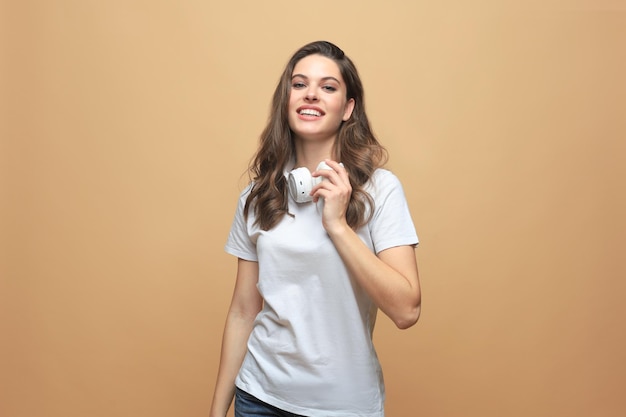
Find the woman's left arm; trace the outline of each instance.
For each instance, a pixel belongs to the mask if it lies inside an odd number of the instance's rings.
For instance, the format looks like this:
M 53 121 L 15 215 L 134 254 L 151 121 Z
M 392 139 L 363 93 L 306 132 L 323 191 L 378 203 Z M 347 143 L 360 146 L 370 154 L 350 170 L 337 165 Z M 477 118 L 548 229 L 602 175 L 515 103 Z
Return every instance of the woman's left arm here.
M 414 248 L 410 246 L 398 246 L 381 251 L 377 256 L 373 253 L 369 249 L 351 228 L 333 229 L 329 234 L 350 274 L 368 294 L 380 309 L 401 329 L 409 328 L 416 323 L 420 315 L 421 299 L 418 271 Z
M 325 198 L 322 222 L 350 274 L 368 294 L 379 308 L 395 323 L 398 328 L 405 329 L 416 323 L 420 315 L 421 297 L 418 270 L 414 247 L 409 245 L 393 247 L 374 254 L 347 223 L 345 213 L 352 191 L 347 173 L 343 167 L 333 161 L 326 161 L 334 171 L 318 171 L 317 174 L 328 178 L 312 190 L 314 198 Z

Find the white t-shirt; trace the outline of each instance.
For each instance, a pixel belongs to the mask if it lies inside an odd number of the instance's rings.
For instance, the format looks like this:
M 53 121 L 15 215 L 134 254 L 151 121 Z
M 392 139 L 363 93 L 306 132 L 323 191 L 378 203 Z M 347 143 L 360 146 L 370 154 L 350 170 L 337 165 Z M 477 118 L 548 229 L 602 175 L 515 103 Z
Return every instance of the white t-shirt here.
M 247 221 L 243 215 L 243 206 L 250 190 L 249 186 L 241 195 L 226 247 L 227 252 L 240 258 L 260 263 L 258 289 L 264 301 L 263 309 L 256 318 L 248 343 L 248 350 L 236 381 L 238 387 L 268 404 L 293 413 L 313 417 L 384 417 L 384 387 L 382 373 L 372 340 L 377 308 L 365 291 L 350 277 L 337 251 L 322 225 L 320 203 L 297 203 L 289 197 L 289 212 L 295 216 L 285 215 L 278 225 L 266 232 L 254 224 L 254 212 L 250 209 Z M 395 175 L 384 169 L 377 169 L 365 189 L 375 201 L 374 214 L 370 222 L 356 232 L 374 254 L 391 247 L 417 244 L 418 240 L 401 184 Z

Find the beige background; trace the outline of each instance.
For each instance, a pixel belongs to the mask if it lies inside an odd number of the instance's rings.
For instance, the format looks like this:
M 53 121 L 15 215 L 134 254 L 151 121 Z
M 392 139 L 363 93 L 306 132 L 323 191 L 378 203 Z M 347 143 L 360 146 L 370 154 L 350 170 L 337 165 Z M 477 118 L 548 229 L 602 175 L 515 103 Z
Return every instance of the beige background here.
M 247 181 L 243 174 L 267 115 L 271 94 L 289 54 L 306 42 L 324 38 L 339 44 L 356 62 L 364 80 L 371 123 L 391 154 L 389 167 L 402 179 L 422 243 L 418 251 L 424 296 L 422 318 L 415 328 L 399 332 L 386 317 L 379 320 L 376 338 L 388 388 L 389 417 L 621 416 L 626 406 L 625 270 L 623 257 L 626 244 L 624 180 L 626 176 L 626 7 L 619 1 L 526 2 L 480 1 L 319 1 L 315 2 L 10 0 L 0 3 L 1 138 L 0 145 L 0 417 L 158 417 L 207 415 L 217 367 L 222 327 L 233 283 L 235 260 L 222 251 L 238 194 Z

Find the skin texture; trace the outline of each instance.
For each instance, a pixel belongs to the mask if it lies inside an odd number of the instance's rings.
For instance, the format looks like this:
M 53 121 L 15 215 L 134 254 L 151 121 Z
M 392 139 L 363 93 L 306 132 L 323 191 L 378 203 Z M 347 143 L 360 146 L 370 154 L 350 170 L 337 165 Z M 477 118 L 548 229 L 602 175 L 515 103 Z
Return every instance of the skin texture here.
M 296 165 L 306 167 L 316 176 L 321 176 L 326 179 L 312 189 L 311 194 L 316 202 L 320 197 L 325 200 L 322 216 L 322 222 L 350 274 L 367 293 L 383 313 L 390 317 L 398 328 L 405 329 L 416 323 L 420 315 L 421 293 L 414 247 L 408 246 L 393 247 L 376 254 L 372 253 L 348 224 L 345 215 L 352 190 L 346 169 L 337 162 L 330 159 L 333 146 L 341 122 L 349 119 L 354 108 L 354 100 L 346 98 L 346 89 L 338 67 L 333 60 L 319 55 L 309 55 L 298 62 L 294 68 L 288 110 L 289 125 L 295 137 Z M 234 395 L 234 382 L 246 352 L 246 343 L 252 329 L 254 319 L 262 307 L 262 300 L 257 290 L 258 276 L 258 263 L 239 259 L 236 283 L 225 326 L 219 371 L 210 416 L 215 417 L 225 417 Z M 318 164 L 323 160 L 333 169 L 314 171 Z M 303 109 L 315 111 L 315 115 L 301 113 Z

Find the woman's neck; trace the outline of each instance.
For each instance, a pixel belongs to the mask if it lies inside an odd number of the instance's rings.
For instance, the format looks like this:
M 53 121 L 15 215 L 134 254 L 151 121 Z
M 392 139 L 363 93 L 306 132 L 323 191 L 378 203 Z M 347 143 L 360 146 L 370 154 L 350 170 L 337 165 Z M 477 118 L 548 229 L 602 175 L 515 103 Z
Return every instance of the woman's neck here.
M 296 153 L 295 158 L 295 168 L 302 167 L 306 167 L 312 172 L 314 171 L 321 161 L 330 158 L 332 159 L 332 154 L 333 142 L 327 142 L 323 143 L 317 142 L 313 143 L 311 142 L 303 143 L 303 141 L 296 141 L 295 148 Z

